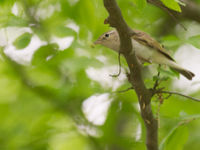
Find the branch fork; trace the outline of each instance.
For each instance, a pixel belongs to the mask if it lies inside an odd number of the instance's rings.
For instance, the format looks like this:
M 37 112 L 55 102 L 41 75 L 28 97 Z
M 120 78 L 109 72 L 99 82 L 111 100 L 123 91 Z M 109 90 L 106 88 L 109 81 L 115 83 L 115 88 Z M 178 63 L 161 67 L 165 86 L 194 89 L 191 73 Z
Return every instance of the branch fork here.
M 130 77 L 129 79 L 132 86 L 135 90 L 137 95 L 141 110 L 141 115 L 144 121 L 146 129 L 146 145 L 148 150 L 158 150 L 158 123 L 156 119 L 153 115 L 151 107 L 151 101 L 152 95 L 151 91 L 147 89 L 142 78 L 141 73 L 141 69 L 139 63 L 136 58 L 135 53 L 129 53 L 133 50 L 132 49 L 131 35 L 135 34 L 133 30 L 129 27 L 123 18 L 120 9 L 117 4 L 115 0 L 104 0 L 104 5 L 107 10 L 109 14 L 109 17 L 103 22 L 106 24 L 110 24 L 111 27 L 115 27 L 118 32 L 120 39 L 120 51 L 124 56 L 126 60 L 130 70 Z

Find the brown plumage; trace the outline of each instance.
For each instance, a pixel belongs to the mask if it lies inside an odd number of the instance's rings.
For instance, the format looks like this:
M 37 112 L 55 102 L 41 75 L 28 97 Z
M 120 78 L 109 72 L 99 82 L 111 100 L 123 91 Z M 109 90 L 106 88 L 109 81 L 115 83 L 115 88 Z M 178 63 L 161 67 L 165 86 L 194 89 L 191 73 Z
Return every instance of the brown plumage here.
M 164 65 L 168 65 L 168 66 L 181 74 L 190 80 L 195 76 L 192 72 L 188 70 L 183 68 L 175 62 L 175 61 L 170 55 L 166 49 L 158 42 L 152 38 L 147 34 L 144 32 L 138 30 L 134 30 L 135 34 L 133 34 L 132 38 L 133 50 L 135 51 L 137 58 L 143 61 Z M 120 42 L 118 33 L 116 30 L 112 30 L 112 31 L 107 32 L 100 36 L 96 42 L 94 43 L 96 44 L 100 44 L 105 46 L 109 48 L 114 50 L 114 51 L 118 52 L 120 48 Z

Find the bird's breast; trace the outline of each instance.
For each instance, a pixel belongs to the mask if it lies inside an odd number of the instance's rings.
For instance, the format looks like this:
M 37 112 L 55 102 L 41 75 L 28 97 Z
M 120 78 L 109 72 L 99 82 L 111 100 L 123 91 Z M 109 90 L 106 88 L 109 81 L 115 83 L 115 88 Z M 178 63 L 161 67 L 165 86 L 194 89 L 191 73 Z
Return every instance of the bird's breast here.
M 132 43 L 133 49 L 135 52 L 136 56 L 145 60 L 147 60 L 151 61 L 154 51 L 153 49 L 136 41 L 137 40 L 132 39 Z

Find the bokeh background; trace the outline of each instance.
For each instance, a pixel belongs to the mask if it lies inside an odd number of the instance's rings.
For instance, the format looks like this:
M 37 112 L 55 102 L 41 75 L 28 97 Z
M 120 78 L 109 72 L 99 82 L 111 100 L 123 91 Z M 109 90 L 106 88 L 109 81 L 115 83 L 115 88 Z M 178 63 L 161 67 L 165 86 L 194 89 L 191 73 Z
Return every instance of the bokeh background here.
M 124 150 L 145 150 L 145 128 L 142 120 L 136 95 L 132 90 L 121 93 L 116 92 L 130 87 L 125 74 L 128 70 L 125 60 L 121 58 L 123 67 L 121 75 L 117 78 L 113 78 L 108 75 L 118 73 L 118 66 L 117 53 L 101 46 L 94 47 L 93 43 L 102 33 L 112 29 L 108 26 L 103 24 L 104 20 L 108 15 L 103 5 L 103 0 L 0 0 L 0 7 L 0 150 Z M 200 98 L 200 27 L 200 21 L 183 16 L 174 20 L 168 13 L 157 7 L 137 0 L 117 0 L 126 21 L 132 27 L 147 32 L 164 45 L 179 64 L 192 71 L 196 74 L 195 78 L 191 81 L 175 74 L 164 67 L 161 71 L 162 82 L 161 86 L 170 91 L 174 91 Z M 172 96 L 160 103 L 168 95 L 161 95 L 154 98 L 152 102 L 153 111 L 159 122 L 159 138 L 160 148 L 164 150 L 199 150 L 200 144 L 200 103 L 182 97 Z M 157 73 L 157 66 L 146 64 L 144 68 L 144 79 L 148 88 L 152 87 L 154 82 L 153 78 Z M 194 2 L 200 8 L 200 0 L 190 0 Z

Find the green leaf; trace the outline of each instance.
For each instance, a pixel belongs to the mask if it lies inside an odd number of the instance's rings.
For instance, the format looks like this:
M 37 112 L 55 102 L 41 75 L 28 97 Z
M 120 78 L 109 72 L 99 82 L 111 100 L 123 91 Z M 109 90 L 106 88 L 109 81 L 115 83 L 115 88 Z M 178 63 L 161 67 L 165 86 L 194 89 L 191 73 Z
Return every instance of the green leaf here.
M 177 126 L 172 129 L 169 133 L 163 140 L 161 143 L 160 148 L 158 149 L 163 150 L 182 150 L 184 145 L 186 142 L 188 138 L 188 130 L 187 126 L 180 124 L 177 125 Z
M 165 6 L 171 9 L 176 11 L 181 12 L 181 9 L 178 2 L 175 0 L 161 0 Z
M 193 36 L 188 39 L 188 42 L 197 48 L 200 49 L 200 35 L 196 35 L 198 36 Z
M 85 70 L 88 66 L 101 67 L 102 65 L 102 63 L 97 60 L 93 58 L 88 58 L 84 56 L 80 56 L 82 57 L 70 58 L 68 59 L 63 62 L 63 66 L 62 66 L 64 70 L 67 70 L 73 74 L 73 72 L 75 77 L 75 74 L 81 70 Z
M 6 27 L 10 26 L 14 27 L 12 26 L 19 27 L 24 27 L 28 26 L 28 21 L 20 17 L 15 16 L 11 14 L 12 15 L 0 15 L 0 27 Z
M 167 70 L 160 67 L 161 68 L 158 68 L 159 73 L 160 72 L 162 76 L 173 77 L 179 77 L 179 73 L 174 71 L 174 70 L 171 69 Z
M 176 36 L 174 35 L 169 35 L 162 38 L 162 44 L 167 47 L 171 47 L 178 46 L 181 44 L 182 44 L 183 41 Z
M 133 0 L 134 3 L 138 8 L 143 9 L 146 5 L 147 4 L 146 0 Z
M 31 40 L 32 34 L 31 34 L 27 32 L 23 34 L 16 39 L 13 43 L 13 44 L 16 48 L 17 49 L 22 49 L 28 46 Z
M 54 34 L 59 37 L 73 36 L 76 35 L 76 32 L 73 30 L 67 27 L 63 26 L 59 26 L 57 27 L 53 30 L 53 32 Z
M 34 54 L 32 60 L 32 65 L 42 65 L 46 63 L 47 62 L 47 58 L 50 57 L 52 57 L 56 54 L 57 50 L 57 45 L 53 44 L 48 44 L 50 45 L 46 45 L 39 48 Z

